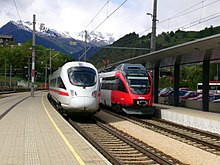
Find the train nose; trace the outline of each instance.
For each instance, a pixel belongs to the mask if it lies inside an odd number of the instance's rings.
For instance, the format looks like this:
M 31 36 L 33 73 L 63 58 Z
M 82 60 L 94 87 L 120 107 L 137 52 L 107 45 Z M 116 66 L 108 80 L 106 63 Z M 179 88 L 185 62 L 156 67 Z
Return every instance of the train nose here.
M 84 110 L 97 109 L 97 99 L 90 97 L 84 97 Z
M 77 100 L 76 98 L 72 98 L 71 101 L 70 105 L 76 109 L 79 110 L 86 110 L 90 111 L 91 110 L 93 111 L 98 109 L 98 102 L 96 98 L 92 97 L 77 97 Z

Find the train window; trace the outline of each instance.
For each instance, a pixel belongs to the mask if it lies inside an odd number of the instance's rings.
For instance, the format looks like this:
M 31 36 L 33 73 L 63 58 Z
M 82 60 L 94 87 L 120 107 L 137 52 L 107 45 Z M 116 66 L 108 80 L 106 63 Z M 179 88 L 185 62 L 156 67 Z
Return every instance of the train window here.
M 102 85 L 101 89 L 106 89 L 110 90 L 111 88 L 111 84 L 108 82 L 103 82 Z
M 127 91 L 122 81 L 117 77 L 107 77 L 102 79 L 102 84 L 101 89 L 116 90 L 122 91 L 123 92 L 127 92 Z
M 121 79 L 118 78 L 116 79 L 117 83 L 117 88 L 118 90 L 123 92 L 127 92 L 126 88 L 124 84 L 121 80 Z
M 113 90 L 117 90 L 117 86 L 116 77 L 112 76 L 114 77 L 106 77 L 102 79 L 102 87 L 100 88 L 104 89 Z
M 95 70 L 91 68 L 85 67 L 73 67 L 69 69 L 68 68 L 68 73 L 69 79 L 72 85 L 79 86 L 81 86 L 86 87 L 95 85 L 97 81 L 97 78 Z
M 62 77 L 58 77 L 58 87 L 61 88 L 66 89 L 66 88 L 61 78 Z
M 113 76 L 111 77 L 106 77 L 102 78 L 102 81 L 110 81 L 115 80 L 115 77 Z
M 55 87 L 56 85 L 56 79 L 51 79 L 50 81 L 50 85 L 51 87 Z
M 149 92 L 149 88 L 150 84 L 148 77 L 128 77 L 128 81 L 130 89 L 131 89 L 132 93 L 137 94 L 147 94 Z
M 106 87 L 106 85 L 103 81 L 101 84 L 101 89 L 105 89 Z

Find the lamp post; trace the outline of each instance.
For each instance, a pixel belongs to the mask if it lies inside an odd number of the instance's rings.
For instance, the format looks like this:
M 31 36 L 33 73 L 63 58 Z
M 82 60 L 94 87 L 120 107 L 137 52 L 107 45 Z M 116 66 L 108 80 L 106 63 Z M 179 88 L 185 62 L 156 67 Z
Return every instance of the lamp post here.
M 50 49 L 50 53 L 49 62 L 49 66 L 50 70 L 49 77 L 51 76 L 52 72 L 52 67 L 51 69 L 52 65 L 52 49 Z M 49 82 L 50 84 L 50 81 Z
M 154 0 L 153 9 L 153 14 L 150 13 L 146 13 L 146 14 L 151 16 L 152 18 L 152 27 L 151 38 L 151 42 L 150 51 L 152 52 L 156 50 L 156 25 L 157 21 L 158 21 L 156 17 L 157 17 L 157 0 Z
M 57 52 L 52 58 L 52 49 L 50 52 L 50 60 L 49 64 L 50 72 L 50 77 L 52 73 L 52 59 L 58 55 L 59 55 L 60 52 Z
M 32 63 L 31 78 L 32 76 L 31 81 L 31 97 L 34 97 L 34 84 L 35 70 L 35 23 L 36 25 L 35 19 L 35 15 L 33 15 L 33 27 L 32 42 Z
M 50 78 L 52 74 L 52 59 L 57 56 L 60 52 L 57 52 L 52 58 L 52 49 L 50 49 L 50 53 L 49 62 L 49 70 L 50 68 L 49 77 Z M 50 80 L 49 82 L 49 87 L 50 85 Z

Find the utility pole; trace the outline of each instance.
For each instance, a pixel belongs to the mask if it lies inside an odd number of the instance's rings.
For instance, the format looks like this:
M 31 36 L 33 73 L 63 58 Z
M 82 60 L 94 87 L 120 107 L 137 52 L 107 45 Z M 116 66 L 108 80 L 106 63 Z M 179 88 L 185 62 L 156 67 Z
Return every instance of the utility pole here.
M 30 86 L 30 57 L 28 57 L 28 89 Z
M 60 52 L 57 52 L 52 58 L 52 51 L 53 51 L 50 47 L 50 51 L 49 64 L 50 71 L 49 74 L 49 87 L 50 85 L 50 80 L 52 73 L 52 59 L 57 56 Z
M 49 74 L 49 78 L 48 87 L 50 87 L 50 81 L 52 73 L 52 49 L 50 48 L 49 62 L 49 69 L 50 67 Z
M 12 78 L 12 65 L 10 65 L 10 89 L 12 85 L 11 76 Z
M 33 27 L 32 42 L 32 64 L 31 77 L 32 75 L 31 82 L 31 97 L 34 97 L 34 85 L 35 71 L 35 23 L 36 25 L 35 19 L 36 21 L 35 17 L 35 13 L 33 16 Z
M 156 30 L 157 16 L 157 0 L 154 0 L 153 8 L 152 23 L 152 27 L 151 40 L 151 44 L 150 51 L 152 52 L 156 50 Z
M 86 62 L 86 58 L 87 44 L 87 39 L 88 35 L 86 29 L 85 31 L 85 50 L 84 55 L 85 53 L 84 58 L 85 63 Z
M 47 68 L 47 60 L 48 62 L 47 57 L 47 50 L 46 53 L 46 60 L 45 73 L 45 83 L 44 88 L 47 89 L 46 85 L 47 87 L 47 76 L 48 78 L 47 74 L 48 76 L 47 70 L 48 66 Z
M 153 5 L 153 14 L 151 14 L 147 13 L 147 14 L 152 16 L 152 26 L 151 39 L 150 52 L 154 52 L 156 49 L 156 31 L 157 15 L 157 0 L 154 0 Z M 158 97 L 159 81 L 159 67 L 157 63 L 153 71 L 153 91 L 154 99 L 154 103 L 158 103 Z
M 6 66 L 7 62 L 5 57 L 5 69 L 4 78 L 5 82 L 4 85 L 6 88 L 7 83 L 6 85 L 7 72 L 7 67 Z

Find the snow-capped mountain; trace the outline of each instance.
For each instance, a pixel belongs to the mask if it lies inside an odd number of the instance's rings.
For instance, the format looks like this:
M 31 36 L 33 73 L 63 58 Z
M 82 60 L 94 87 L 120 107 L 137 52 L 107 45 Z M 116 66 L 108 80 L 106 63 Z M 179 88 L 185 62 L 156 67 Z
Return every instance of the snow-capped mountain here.
M 85 38 L 87 42 L 97 45 L 108 45 L 113 43 L 114 41 L 114 39 L 113 34 L 107 33 L 104 34 L 100 32 L 91 32 L 91 33 L 87 31 L 82 31 L 78 33 L 75 33 L 74 37 L 73 38 L 83 41 L 85 41 Z
M 51 48 L 73 57 L 76 59 L 84 52 L 85 48 L 86 45 L 88 49 L 89 49 L 87 53 L 88 58 L 94 54 L 98 51 L 105 45 L 107 45 L 113 42 L 113 36 L 110 34 L 103 34 L 99 32 L 89 33 L 87 33 L 87 37 L 86 41 L 87 43 L 85 45 L 85 33 L 77 33 L 82 35 L 80 36 L 79 34 L 77 38 L 71 36 L 68 32 L 59 32 L 53 29 L 49 28 L 43 23 L 36 23 L 35 27 L 36 33 L 36 44 L 41 45 L 47 48 Z M 19 22 L 11 21 L 6 24 L 0 28 L 0 34 L 8 35 L 12 35 L 15 43 L 23 43 L 27 41 L 32 39 L 32 35 L 33 23 L 29 21 L 23 22 L 17 21 Z
M 72 38 L 68 32 L 59 32 L 54 29 L 49 28 L 43 23 L 36 22 L 35 27 L 36 33 L 39 35 L 48 36 L 55 37 Z M 32 32 L 33 28 L 33 23 L 29 21 L 24 22 L 18 21 L 17 22 L 11 21 L 11 22 L 20 28 L 23 28 L 24 30 Z
M 114 41 L 114 39 L 113 34 L 108 33 L 104 34 L 103 34 L 100 32 L 93 32 L 91 33 L 83 31 L 74 34 L 76 35 L 72 36 L 71 36 L 69 32 L 65 31 L 66 32 L 58 32 L 57 30 L 49 28 L 43 23 L 36 22 L 35 28 L 36 32 L 38 35 L 55 37 L 72 38 L 77 39 L 75 40 L 85 41 L 85 35 L 87 36 L 86 39 L 87 42 L 93 44 L 101 46 L 106 45 L 112 44 Z M 14 24 L 25 30 L 32 32 L 33 27 L 33 23 L 29 21 L 24 22 L 18 21 L 17 22 L 11 21 Z

